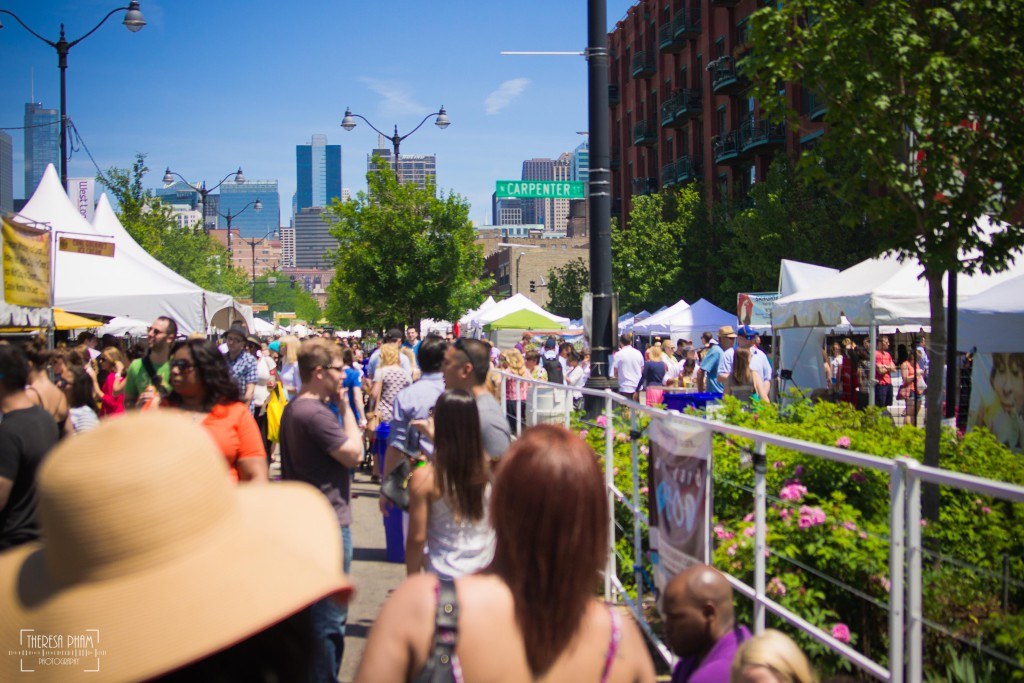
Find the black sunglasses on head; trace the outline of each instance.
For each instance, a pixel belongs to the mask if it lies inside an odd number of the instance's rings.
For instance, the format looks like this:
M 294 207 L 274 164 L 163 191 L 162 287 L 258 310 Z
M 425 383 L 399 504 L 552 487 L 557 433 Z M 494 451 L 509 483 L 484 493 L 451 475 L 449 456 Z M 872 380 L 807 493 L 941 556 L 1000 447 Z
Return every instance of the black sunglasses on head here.
M 463 342 L 464 338 L 460 337 L 453 342 L 453 347 L 464 355 L 465 355 L 472 367 L 475 374 L 477 370 L 477 365 L 472 354 L 468 351 Z

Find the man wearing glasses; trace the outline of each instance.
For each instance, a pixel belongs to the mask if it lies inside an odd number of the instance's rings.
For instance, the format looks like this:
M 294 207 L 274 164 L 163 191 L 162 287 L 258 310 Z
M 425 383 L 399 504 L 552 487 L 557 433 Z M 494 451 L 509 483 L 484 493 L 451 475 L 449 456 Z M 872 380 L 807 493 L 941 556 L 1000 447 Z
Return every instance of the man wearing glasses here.
M 159 398 L 167 395 L 170 391 L 170 366 L 169 361 L 170 349 L 177 335 L 177 326 L 174 320 L 166 316 L 160 316 L 148 327 L 147 334 L 149 346 L 147 353 L 143 358 L 134 360 L 129 367 L 126 374 L 127 379 L 124 387 L 125 407 L 143 408 L 152 403 L 158 403 Z
M 314 338 L 303 343 L 298 354 L 298 367 L 301 380 L 301 393 L 285 407 L 281 420 L 280 431 L 282 479 L 305 482 L 319 489 L 325 496 L 337 515 L 343 547 L 342 567 L 349 574 L 353 551 L 350 529 L 352 514 L 350 503 L 351 472 L 362 460 L 362 434 L 348 405 L 346 391 L 343 387 L 344 369 L 340 347 L 322 338 Z M 336 680 L 343 654 L 347 610 L 327 598 L 315 604 L 312 613 L 314 636 L 318 650 L 311 663 L 311 681 Z M 327 406 L 332 402 L 338 407 L 340 418 Z
M 446 389 L 462 389 L 470 392 L 475 396 L 480 418 L 482 439 L 485 452 L 493 460 L 499 460 L 512 442 L 508 422 L 498 402 L 486 387 L 488 371 L 490 367 L 489 346 L 480 340 L 459 337 L 446 351 L 442 368 Z

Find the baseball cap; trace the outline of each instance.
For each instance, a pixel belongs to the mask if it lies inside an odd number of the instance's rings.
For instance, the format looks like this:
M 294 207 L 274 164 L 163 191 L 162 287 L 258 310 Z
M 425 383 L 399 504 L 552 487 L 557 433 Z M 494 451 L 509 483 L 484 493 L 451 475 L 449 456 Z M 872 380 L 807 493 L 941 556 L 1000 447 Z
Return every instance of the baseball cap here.
M 758 333 L 754 328 L 749 325 L 744 325 L 739 327 L 737 331 L 737 335 L 749 339 L 751 339 L 758 335 Z

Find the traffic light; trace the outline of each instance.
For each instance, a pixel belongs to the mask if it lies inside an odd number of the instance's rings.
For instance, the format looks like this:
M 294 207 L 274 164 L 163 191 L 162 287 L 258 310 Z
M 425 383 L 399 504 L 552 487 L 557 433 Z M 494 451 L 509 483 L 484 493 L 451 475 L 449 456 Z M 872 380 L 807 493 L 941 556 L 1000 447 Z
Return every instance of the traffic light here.
M 529 284 L 530 292 L 535 294 L 536 290 L 536 281 L 534 280 L 530 280 Z

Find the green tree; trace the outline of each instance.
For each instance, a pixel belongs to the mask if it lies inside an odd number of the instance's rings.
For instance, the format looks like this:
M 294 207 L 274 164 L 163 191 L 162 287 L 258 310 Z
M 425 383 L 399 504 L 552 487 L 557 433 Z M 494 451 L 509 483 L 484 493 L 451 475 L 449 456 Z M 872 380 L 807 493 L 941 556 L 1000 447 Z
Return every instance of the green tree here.
M 159 261 L 180 275 L 202 288 L 235 296 L 244 296 L 249 292 L 250 281 L 246 272 L 232 266 L 228 250 L 205 231 L 201 225 L 180 227 L 172 217 L 170 208 L 143 188 L 143 178 L 149 170 L 145 163 L 145 154 L 137 153 L 131 169 L 112 168 L 98 178 L 111 192 L 119 208 L 119 219 L 131 237 Z
M 331 252 L 337 274 L 328 289 L 327 318 L 341 327 L 372 329 L 414 323 L 423 318 L 454 320 L 483 301 L 484 293 L 491 283 L 482 281 L 483 249 L 474 244 L 475 232 L 469 218 L 469 203 L 454 192 L 438 197 L 433 186 L 422 189 L 411 183 L 400 184 L 387 161 L 375 156 L 367 176 L 368 193 L 361 192 L 350 202 L 335 202 L 328 210 L 333 223 L 331 233 L 339 242 L 338 250 Z
M 987 237 L 976 221 L 983 214 L 1009 220 L 1024 186 L 1024 133 L 1020 108 L 1024 94 L 1024 5 L 1018 0 L 956 0 L 945 3 L 922 0 L 791 0 L 758 11 L 750 18 L 752 50 L 742 67 L 754 82 L 753 93 L 771 115 L 798 121 L 779 94 L 778 82 L 800 84 L 829 104 L 825 119 L 831 129 L 820 141 L 825 152 L 841 152 L 851 162 L 852 172 L 827 178 L 831 190 L 854 207 L 849 217 L 884 227 L 878 247 L 919 261 L 929 287 L 932 339 L 924 461 L 935 466 L 939 458 L 942 376 L 946 358 L 946 316 L 943 288 L 947 273 L 1001 270 L 1024 243 L 1024 231 L 1019 220 Z M 820 175 L 820 171 L 805 163 L 803 169 Z M 862 192 L 865 179 L 873 191 Z
M 255 290 L 255 302 L 268 305 L 268 310 L 259 314 L 263 318 L 269 321 L 273 321 L 273 314 L 279 312 L 295 312 L 298 319 L 315 322 L 323 317 L 323 312 L 318 305 L 315 298 L 297 283 L 293 284 L 288 276 L 278 271 L 270 271 L 260 276 L 256 283 Z
M 589 269 L 586 262 L 580 257 L 563 265 L 550 269 L 548 275 L 548 290 L 550 298 L 548 309 L 557 315 L 573 318 L 581 317 L 583 295 L 589 291 Z

